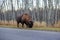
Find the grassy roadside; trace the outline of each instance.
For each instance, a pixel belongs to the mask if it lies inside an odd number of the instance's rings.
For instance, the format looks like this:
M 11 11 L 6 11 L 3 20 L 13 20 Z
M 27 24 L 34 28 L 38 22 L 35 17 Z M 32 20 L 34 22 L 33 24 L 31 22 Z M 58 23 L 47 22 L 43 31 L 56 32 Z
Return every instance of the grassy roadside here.
M 38 28 L 32 27 L 34 28 L 25 28 L 23 29 L 32 30 L 36 30 L 47 31 L 51 31 L 60 32 L 60 28 L 56 28 L 48 27 L 42 27 Z M 5 28 L 17 28 L 14 24 L 13 26 L 11 25 L 0 25 L 0 27 Z M 24 28 L 19 28 L 22 29 Z
M 60 28 L 51 28 L 45 27 L 47 28 L 44 27 L 40 27 L 42 28 L 33 28 L 33 30 L 38 30 L 47 31 L 51 31 L 60 32 Z
M 0 27 L 5 28 L 18 28 L 14 25 L 0 25 Z

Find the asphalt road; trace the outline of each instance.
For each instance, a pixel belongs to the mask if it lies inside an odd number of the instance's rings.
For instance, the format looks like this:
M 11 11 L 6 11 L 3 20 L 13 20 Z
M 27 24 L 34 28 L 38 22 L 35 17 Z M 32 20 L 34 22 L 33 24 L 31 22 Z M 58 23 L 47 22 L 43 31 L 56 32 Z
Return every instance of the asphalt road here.
M 60 40 L 60 32 L 53 32 L 45 31 L 41 31 L 31 30 L 19 29 L 7 28 L 0 28 L 0 40 Z

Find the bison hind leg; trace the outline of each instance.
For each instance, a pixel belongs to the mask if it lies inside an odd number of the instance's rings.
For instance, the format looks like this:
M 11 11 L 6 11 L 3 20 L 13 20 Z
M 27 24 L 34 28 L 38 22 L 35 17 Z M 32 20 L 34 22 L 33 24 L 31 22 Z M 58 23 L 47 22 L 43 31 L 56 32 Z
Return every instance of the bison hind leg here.
M 22 24 L 22 28 L 24 28 L 24 23 L 20 23 Z
M 17 22 L 17 26 L 19 29 L 19 22 Z

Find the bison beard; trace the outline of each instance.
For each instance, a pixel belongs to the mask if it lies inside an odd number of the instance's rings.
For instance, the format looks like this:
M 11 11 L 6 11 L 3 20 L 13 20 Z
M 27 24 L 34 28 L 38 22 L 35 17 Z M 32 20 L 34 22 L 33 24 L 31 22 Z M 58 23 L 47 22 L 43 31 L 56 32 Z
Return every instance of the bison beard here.
M 33 21 L 32 21 L 30 16 L 28 14 L 24 14 L 22 15 L 17 17 L 16 19 L 17 23 L 17 27 L 19 27 L 19 23 L 23 24 L 22 25 L 23 28 L 25 23 L 26 24 L 28 28 L 32 28 L 33 24 Z

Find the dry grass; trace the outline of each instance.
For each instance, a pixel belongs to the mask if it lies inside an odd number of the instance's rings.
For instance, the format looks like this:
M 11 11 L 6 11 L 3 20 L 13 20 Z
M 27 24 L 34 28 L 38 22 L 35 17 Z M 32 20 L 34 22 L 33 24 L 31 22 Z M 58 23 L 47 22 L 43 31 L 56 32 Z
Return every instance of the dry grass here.
M 60 21 L 58 21 L 54 26 L 58 28 L 60 28 Z
M 46 23 L 44 22 L 40 23 L 38 20 L 38 22 L 34 22 L 34 26 L 33 27 L 35 28 L 46 27 Z
M 7 25 L 12 26 L 17 26 L 17 25 L 16 21 L 10 20 L 12 21 L 7 22 L 9 21 L 0 21 L 0 25 L 6 25 L 9 26 Z M 34 23 L 33 28 L 36 28 L 47 27 L 46 24 L 45 22 L 40 23 L 39 21 L 35 22 Z M 51 27 L 60 28 L 60 22 L 59 20 L 57 24 L 54 24 L 54 26 L 50 25 L 48 27 Z M 21 28 L 21 23 L 20 26 Z M 26 25 L 25 26 L 26 28 Z
M 58 23 L 54 25 L 54 27 L 50 25 L 47 27 L 45 22 L 39 23 L 41 22 L 34 22 L 33 28 L 31 29 L 36 30 L 41 30 L 54 31 L 59 31 L 60 33 L 60 21 L 58 21 Z M 0 21 L 0 27 L 4 27 L 7 28 L 5 27 L 10 28 L 17 28 L 17 24 L 15 20 L 13 23 L 12 19 L 11 21 L 7 22 L 9 21 Z M 23 25 L 20 24 L 20 28 L 23 28 L 21 26 Z M 26 25 L 23 26 L 26 27 Z
M 12 21 L 7 22 L 9 21 L 0 21 L 0 26 L 1 26 L 5 27 L 3 26 L 8 27 L 11 28 L 9 27 L 16 28 L 17 26 L 17 25 L 16 21 L 10 20 Z M 19 25 L 20 29 L 22 25 L 20 23 Z M 23 26 L 26 27 L 26 25 Z

